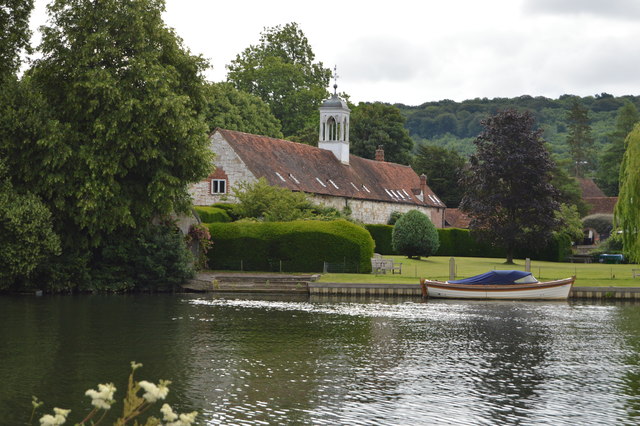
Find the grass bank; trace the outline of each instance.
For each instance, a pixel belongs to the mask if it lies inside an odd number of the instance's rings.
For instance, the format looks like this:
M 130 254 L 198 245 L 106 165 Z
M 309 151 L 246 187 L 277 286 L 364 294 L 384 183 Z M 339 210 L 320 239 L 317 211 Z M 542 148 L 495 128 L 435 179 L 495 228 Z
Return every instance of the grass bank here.
M 640 278 L 632 278 L 632 269 L 640 269 L 640 265 L 622 264 L 624 265 L 594 263 L 590 264 L 562 263 L 538 261 L 531 261 L 531 271 L 538 280 L 548 280 L 565 278 L 576 274 L 576 286 L 603 286 L 626 287 L 640 287 Z M 421 277 L 442 280 L 449 279 L 449 257 L 431 257 L 418 260 L 408 259 L 402 256 L 383 256 L 402 263 L 402 274 L 339 274 L 335 273 L 323 274 L 320 281 L 324 282 L 363 283 L 416 283 Z M 456 278 L 465 278 L 495 269 L 517 269 L 524 270 L 525 260 L 514 260 L 515 265 L 504 265 L 504 259 L 457 257 L 455 261 L 456 267 Z

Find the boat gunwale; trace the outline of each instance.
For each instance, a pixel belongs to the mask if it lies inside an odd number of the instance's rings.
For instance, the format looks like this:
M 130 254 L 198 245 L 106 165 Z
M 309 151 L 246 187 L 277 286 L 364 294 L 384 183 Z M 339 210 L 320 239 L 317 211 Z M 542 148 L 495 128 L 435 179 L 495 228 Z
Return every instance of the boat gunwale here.
M 456 291 L 500 292 L 509 291 L 517 291 L 543 289 L 563 286 L 568 284 L 572 285 L 575 280 L 575 276 L 558 280 L 533 283 L 515 284 L 454 284 L 440 281 L 424 279 L 423 282 L 427 287 L 438 288 Z

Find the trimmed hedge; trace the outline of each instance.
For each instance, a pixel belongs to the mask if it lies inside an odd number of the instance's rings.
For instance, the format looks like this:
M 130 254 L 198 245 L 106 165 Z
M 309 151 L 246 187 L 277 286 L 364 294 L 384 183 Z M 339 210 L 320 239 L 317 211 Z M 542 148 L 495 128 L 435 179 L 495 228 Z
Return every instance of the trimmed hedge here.
M 231 222 L 231 218 L 227 212 L 223 209 L 215 207 L 195 206 L 194 208 L 203 223 L 216 223 L 220 222 L 224 223 Z
M 250 222 L 216 223 L 207 224 L 214 242 L 213 247 L 208 253 L 210 267 L 215 269 L 236 270 L 257 270 L 264 271 L 279 270 L 281 265 L 283 272 L 321 272 L 325 262 L 356 264 L 358 272 L 370 274 L 374 243 L 369 233 L 361 227 L 343 220 L 335 221 L 306 221 L 258 223 Z
M 467 229 L 449 228 L 438 228 L 438 232 L 440 243 L 436 256 L 477 257 L 501 258 L 506 256 L 503 249 L 479 242 L 473 236 L 473 232 Z M 537 260 L 556 261 L 564 261 L 571 255 L 571 240 L 565 235 L 559 235 L 552 238 L 545 248 L 533 251 L 526 249 L 517 250 L 515 254 L 517 258 L 529 258 Z M 382 254 L 396 254 L 390 246 L 393 225 L 366 225 L 366 228 L 370 233 L 375 242 L 375 252 Z
M 375 243 L 375 252 L 384 255 L 393 255 L 397 254 L 393 248 L 392 243 L 392 237 L 393 225 L 373 224 L 366 224 L 365 227 L 372 237 Z

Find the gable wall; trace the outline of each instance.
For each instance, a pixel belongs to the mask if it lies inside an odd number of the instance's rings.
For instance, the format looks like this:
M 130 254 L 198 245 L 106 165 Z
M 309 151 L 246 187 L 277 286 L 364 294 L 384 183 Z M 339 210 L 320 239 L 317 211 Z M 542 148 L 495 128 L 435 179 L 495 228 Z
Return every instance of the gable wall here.
M 217 169 L 213 174 L 217 174 L 222 170 L 227 178 L 227 192 L 226 196 L 221 194 L 211 194 L 210 185 L 210 177 L 195 184 L 190 188 L 189 192 L 193 200 L 194 205 L 201 206 L 209 205 L 220 202 L 235 202 L 235 197 L 232 196 L 232 188 L 236 187 L 239 182 L 253 182 L 258 180 L 249 170 L 245 164 L 221 135 L 217 132 L 210 138 L 210 148 L 215 154 L 214 162 Z

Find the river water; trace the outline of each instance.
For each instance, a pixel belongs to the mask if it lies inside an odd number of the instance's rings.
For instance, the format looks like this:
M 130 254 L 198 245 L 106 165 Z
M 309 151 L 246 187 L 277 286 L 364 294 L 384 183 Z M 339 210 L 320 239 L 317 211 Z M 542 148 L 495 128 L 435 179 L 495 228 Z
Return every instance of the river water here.
M 72 408 L 69 424 L 78 423 L 91 407 L 84 391 L 101 383 L 114 382 L 118 388 L 116 410 L 120 411 L 131 360 L 145 364 L 136 374 L 137 380 L 172 380 L 167 401 L 178 412 L 199 411 L 199 424 L 316 424 L 320 425 L 489 424 L 639 424 L 640 420 L 640 304 L 627 303 L 452 301 L 421 301 L 417 299 L 363 299 L 328 297 L 302 297 L 166 295 L 118 295 L 102 296 L 0 297 L 0 424 L 15 425 L 29 421 L 32 394 L 47 403 L 40 415 L 57 407 Z M 158 407 L 148 412 L 159 416 Z

